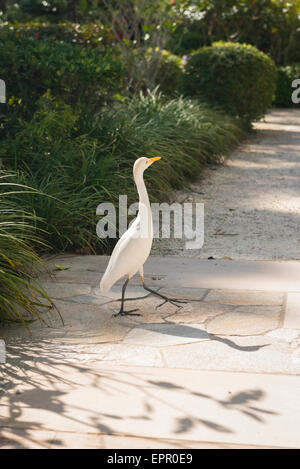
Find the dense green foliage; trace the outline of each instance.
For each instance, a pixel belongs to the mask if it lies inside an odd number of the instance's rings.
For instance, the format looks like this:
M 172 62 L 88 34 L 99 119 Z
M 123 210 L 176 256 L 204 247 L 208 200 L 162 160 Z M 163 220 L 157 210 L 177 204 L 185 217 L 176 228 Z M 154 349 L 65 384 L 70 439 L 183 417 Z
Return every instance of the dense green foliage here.
M 189 54 L 200 47 L 210 45 L 214 42 L 222 40 L 251 44 L 272 57 L 276 64 L 280 65 L 300 60 L 300 0 L 200 0 L 196 2 L 192 0 L 183 0 L 174 2 L 182 16 L 174 26 L 169 46 L 175 54 Z
M 275 90 L 276 76 L 276 69 L 272 60 L 253 46 L 234 43 L 224 43 L 220 42 L 200 49 L 190 56 L 188 61 L 183 79 L 183 84 L 182 88 L 185 95 L 197 97 L 223 109 L 230 114 L 249 122 L 258 119 L 264 115 L 266 111 L 271 105 Z
M 8 84 L 9 94 L 9 103 L 17 105 L 18 110 L 30 117 L 35 108 L 36 101 L 49 89 L 53 95 L 72 105 L 98 107 L 113 94 L 120 90 L 122 85 L 122 66 L 119 60 L 115 59 L 108 51 L 104 53 L 95 48 L 85 49 L 76 44 L 62 43 L 55 41 L 43 41 L 36 38 L 20 36 L 11 31 L 2 31 L 0 45 L 0 76 Z M 15 107 L 14 112 L 18 111 Z
M 43 199 L 34 194 L 21 195 L 23 207 L 29 212 L 34 211 L 39 219 L 46 220 L 47 233 L 42 234 L 55 249 L 89 250 L 103 251 L 104 247 L 96 236 L 95 230 L 96 220 L 95 211 L 98 204 L 104 201 L 117 202 L 119 194 L 128 194 L 131 201 L 136 201 L 136 192 L 132 179 L 132 167 L 134 160 L 142 156 L 161 155 L 162 159 L 159 165 L 151 171 L 151 177 L 148 184 L 153 200 L 161 200 L 164 192 L 175 187 L 182 187 L 187 178 L 193 178 L 210 162 L 215 162 L 236 144 L 241 135 L 239 127 L 228 117 L 185 99 L 167 100 L 158 95 L 139 96 L 131 100 L 104 107 L 98 114 L 93 115 L 84 112 L 76 114 L 70 106 L 56 100 L 47 93 L 38 103 L 38 108 L 31 121 L 19 121 L 19 129 L 12 137 L 0 142 L 0 155 L 6 167 L 18 171 L 17 181 L 29 185 L 49 196 Z M 37 228 L 44 228 L 42 222 L 37 221 Z
M 161 58 L 157 72 L 156 79 L 156 83 L 159 87 L 160 91 L 169 96 L 178 94 L 179 89 L 183 71 L 182 59 L 166 50 L 161 51 Z
M 275 105 L 282 107 L 288 107 L 299 106 L 299 104 L 293 103 L 291 98 L 294 88 L 292 88 L 292 84 L 295 79 L 300 79 L 300 64 L 295 64 L 282 67 L 278 68 L 277 81 L 275 100 Z
M 20 0 L 20 8 L 23 12 L 31 14 L 42 15 L 60 15 L 66 13 L 67 9 L 67 0 L 49 0 L 45 1 L 39 0 Z
M 83 24 L 68 22 L 59 22 L 55 23 L 34 21 L 29 21 L 31 22 L 19 23 L 0 24 L 1 29 L 0 29 L 3 40 L 6 40 L 5 36 L 2 36 L 6 31 L 11 33 L 10 39 L 25 37 L 30 39 L 49 40 L 64 42 L 81 45 L 83 47 L 95 47 L 101 51 L 104 51 L 106 47 L 111 46 L 114 41 L 114 36 L 110 28 L 98 23 L 91 23 Z
M 32 242 L 42 245 L 41 240 L 37 237 L 35 225 L 37 220 L 33 213 L 27 212 L 22 203 L 22 196 L 34 192 L 29 188 L 15 183 L 15 175 L 2 170 L 0 174 L 0 320 L 10 321 L 21 320 L 25 325 L 35 317 L 40 317 L 40 310 L 52 307 L 52 302 L 36 280 L 36 275 L 46 270 L 43 263 L 32 249 Z

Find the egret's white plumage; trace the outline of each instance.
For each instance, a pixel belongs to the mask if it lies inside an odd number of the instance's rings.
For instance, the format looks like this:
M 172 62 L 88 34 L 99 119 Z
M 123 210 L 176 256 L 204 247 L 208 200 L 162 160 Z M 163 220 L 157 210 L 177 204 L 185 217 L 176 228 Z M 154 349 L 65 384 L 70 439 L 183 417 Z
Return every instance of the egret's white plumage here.
M 143 279 L 143 265 L 150 254 L 153 238 L 153 228 L 151 208 L 143 177 L 144 171 L 154 162 L 160 159 L 160 157 L 149 158 L 143 157 L 136 160 L 133 169 L 134 179 L 139 196 L 139 211 L 137 217 L 126 232 L 122 236 L 116 245 L 111 256 L 109 263 L 100 283 L 100 288 L 103 293 L 108 292 L 113 285 L 121 278 L 125 276 L 129 279 L 138 272 Z

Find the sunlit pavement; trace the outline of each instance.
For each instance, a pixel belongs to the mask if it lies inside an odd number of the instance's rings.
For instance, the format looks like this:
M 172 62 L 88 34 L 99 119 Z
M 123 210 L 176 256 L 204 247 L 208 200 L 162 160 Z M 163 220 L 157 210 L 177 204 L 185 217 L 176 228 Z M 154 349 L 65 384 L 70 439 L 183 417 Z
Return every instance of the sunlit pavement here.
M 299 297 L 300 293 L 300 263 L 295 262 L 207 260 L 151 257 L 146 264 L 146 283 L 173 297 L 185 298 L 187 302 L 180 310 L 168 303 L 158 308 L 160 300 L 141 289 L 138 277 L 133 279 L 127 293 L 129 308 L 139 308 L 141 316 L 129 318 L 113 318 L 112 314 L 118 310 L 121 284 L 116 285 L 109 297 L 100 296 L 98 283 L 109 259 L 103 256 L 62 256 L 49 262 L 69 266 L 69 270 L 57 271 L 54 279 L 44 278 L 44 283 L 64 318 L 64 327 L 55 311 L 44 317 L 49 327 L 37 322 L 31 326 L 32 338 L 22 327 L 14 326 L 2 330 L 7 343 L 8 362 L 1 366 L 2 380 L 1 411 L 1 447 L 86 447 L 115 448 L 128 447 L 169 448 L 299 447 L 300 339 Z

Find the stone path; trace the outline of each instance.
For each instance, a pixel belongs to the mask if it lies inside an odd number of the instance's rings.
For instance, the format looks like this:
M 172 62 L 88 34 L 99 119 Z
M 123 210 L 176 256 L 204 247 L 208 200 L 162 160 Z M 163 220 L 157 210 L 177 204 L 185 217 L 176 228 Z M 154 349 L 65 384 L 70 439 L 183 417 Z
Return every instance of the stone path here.
M 141 317 L 113 318 L 112 314 L 119 308 L 121 282 L 115 286 L 108 297 L 99 293 L 99 281 L 109 259 L 104 256 L 62 256 L 48 261 L 54 275 L 41 279 L 63 316 L 64 326 L 55 310 L 44 316 L 46 324 L 33 323 L 31 337 L 20 325 L 1 328 L 0 335 L 7 343 L 7 363 L 0 366 L 0 448 L 294 448 L 300 446 L 299 426 L 300 422 L 300 263 L 296 261 L 267 260 L 257 255 L 257 260 L 249 260 L 249 238 L 240 233 L 235 252 L 232 241 L 226 244 L 229 237 L 223 236 L 225 248 L 231 246 L 230 256 L 223 256 L 223 244 L 207 236 L 204 253 L 227 259 L 209 259 L 193 257 L 150 257 L 145 267 L 145 276 L 147 284 L 175 298 L 186 298 L 187 302 L 180 310 L 169 304 L 159 307 L 160 300 L 141 289 L 138 277 L 130 282 L 127 295 L 131 307 L 140 309 Z M 274 138 L 280 140 L 285 125 L 290 126 L 297 113 L 276 110 L 261 126 L 274 125 L 274 119 L 286 119 L 286 123 L 279 126 Z M 287 233 L 292 241 L 297 237 L 295 207 L 288 218 Z M 293 180 L 291 175 L 282 181 L 281 192 L 288 191 L 298 201 L 300 188 L 286 189 Z M 275 258 L 282 259 L 284 242 L 279 244 L 279 233 L 274 233 L 274 242 L 278 247 Z M 262 225 L 258 222 L 258 243 L 269 248 L 262 237 Z M 214 172 L 217 181 L 229 170 L 225 167 Z M 246 155 L 250 166 L 258 157 L 253 151 Z M 54 271 L 54 263 L 69 266 L 68 270 Z M 286 259 L 292 259 L 295 247 L 291 241 Z M 293 131 L 292 146 L 298 146 L 300 137 Z M 264 134 L 260 149 L 270 137 Z M 239 185 L 237 174 L 231 181 Z M 295 172 L 298 163 L 294 154 Z M 277 179 L 276 170 L 271 177 Z M 274 253 L 274 246 L 268 252 Z
M 275 110 L 266 116 L 265 122 L 256 123 L 257 134 L 252 136 L 231 155 L 224 166 L 206 170 L 204 179 L 192 184 L 191 188 L 173 193 L 173 199 L 180 202 L 204 202 L 205 220 L 205 242 L 202 250 L 186 250 L 182 240 L 159 240 L 155 242 L 153 253 L 163 255 L 170 255 L 206 258 L 212 256 L 216 258 L 229 257 L 234 259 L 269 260 L 300 260 L 300 193 L 299 189 L 300 171 L 300 109 L 295 110 Z
M 109 297 L 100 296 L 98 284 L 108 260 L 103 256 L 64 256 L 51 261 L 70 266 L 69 270 L 56 272 L 55 279 L 44 283 L 63 316 L 65 323 L 63 328 L 55 310 L 45 317 L 49 327 L 34 323 L 31 338 L 22 327 L 12 326 L 3 330 L 8 350 L 8 364 L 2 366 L 0 447 L 109 447 L 189 448 L 200 447 L 298 447 L 300 442 L 298 429 L 300 421 L 299 393 L 300 389 L 300 323 L 299 304 L 295 299 L 300 296 L 300 263 L 246 261 L 238 263 L 226 260 L 216 261 L 151 257 L 147 263 L 146 280 L 148 284 L 175 297 L 188 298 L 188 303 L 179 310 L 168 304 L 156 309 L 161 301 L 143 291 L 135 278 L 127 289 L 130 306 L 140 308 L 141 317 L 112 319 L 112 314 L 118 309 L 121 284 L 116 285 Z

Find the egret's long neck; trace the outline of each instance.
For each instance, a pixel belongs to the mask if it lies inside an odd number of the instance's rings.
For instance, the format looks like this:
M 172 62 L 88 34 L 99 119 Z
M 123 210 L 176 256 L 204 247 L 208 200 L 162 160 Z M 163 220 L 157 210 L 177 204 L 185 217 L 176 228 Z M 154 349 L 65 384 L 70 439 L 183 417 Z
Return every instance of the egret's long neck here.
M 152 213 L 151 209 L 148 195 L 144 181 L 143 177 L 143 173 L 134 174 L 134 178 L 139 196 L 139 210 L 138 217 L 140 221 L 140 233 L 142 237 L 151 241 L 152 244 L 153 234 L 153 226 Z
M 142 173 L 138 173 L 134 175 L 134 179 L 137 189 L 139 196 L 139 201 L 140 203 L 145 205 L 148 208 L 150 208 L 150 204 L 148 195 L 144 181 Z

